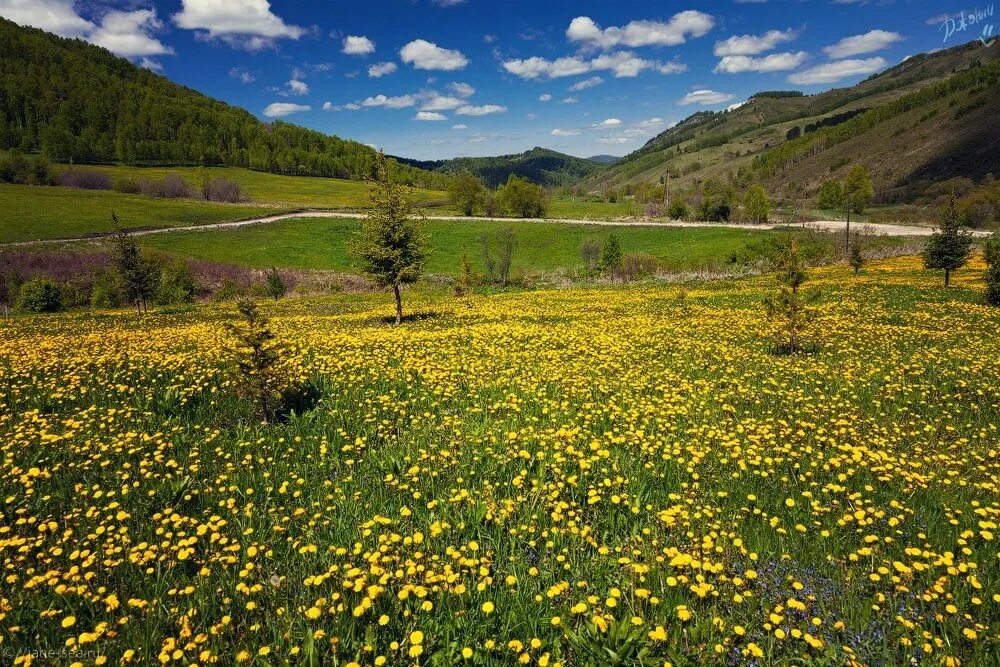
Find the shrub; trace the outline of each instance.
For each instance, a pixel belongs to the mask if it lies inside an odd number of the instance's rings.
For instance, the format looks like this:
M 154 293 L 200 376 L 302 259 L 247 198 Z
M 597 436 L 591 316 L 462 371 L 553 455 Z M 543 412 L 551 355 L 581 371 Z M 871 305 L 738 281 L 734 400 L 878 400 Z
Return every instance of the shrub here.
M 206 181 L 202 186 L 202 193 L 205 200 L 218 202 L 235 203 L 243 201 L 243 197 L 241 187 L 237 182 L 224 178 L 217 178 Z
M 544 216 L 546 205 L 544 191 L 541 187 L 511 174 L 505 184 L 498 189 L 497 196 L 500 206 L 505 212 L 516 217 L 528 218 Z
M 154 298 L 154 302 L 159 305 L 164 305 L 193 302 L 197 287 L 194 277 L 188 264 L 182 260 L 176 260 L 167 264 L 162 268 L 160 280 Z
M 286 284 L 281 275 L 274 266 L 267 273 L 265 283 L 265 294 L 276 301 L 280 298 L 284 296 L 287 290 Z
M 641 278 L 647 277 L 655 274 L 659 267 L 659 260 L 653 255 L 646 253 L 628 253 L 623 256 L 620 266 L 617 272 L 623 281 L 637 280 Z
M 580 254 L 586 268 L 591 271 L 596 270 L 600 261 L 602 250 L 602 245 L 599 239 L 593 238 L 583 239 L 580 248 Z
M 112 180 L 107 174 L 94 170 L 83 169 L 72 167 L 60 172 L 55 179 L 57 184 L 61 186 L 89 190 L 112 190 Z
M 123 302 L 120 282 L 116 274 L 112 271 L 104 269 L 100 269 L 94 275 L 90 298 L 90 307 L 97 309 L 102 309 L 113 308 L 121 306 Z
M 24 283 L 19 289 L 15 306 L 16 310 L 23 312 L 41 313 L 62 311 L 62 295 L 58 285 L 50 279 L 44 278 L 36 278 Z
M 689 218 L 689 210 L 685 201 L 680 198 L 675 198 L 671 203 L 668 210 L 668 215 L 671 219 L 682 220 Z
M 844 200 L 843 187 L 840 181 L 834 180 L 829 180 L 822 183 L 817 195 L 817 205 L 820 209 L 829 210 L 837 210 L 841 208 Z
M 140 182 L 140 189 L 143 194 L 149 197 L 156 198 L 183 198 L 190 197 L 192 193 L 190 186 L 184 178 L 177 174 L 166 174 L 162 179 L 146 179 Z
M 113 189 L 117 192 L 128 194 L 140 194 L 142 190 L 139 182 L 135 178 L 122 176 L 114 180 Z
M 218 302 L 235 300 L 241 297 L 245 290 L 232 278 L 227 277 L 222 280 L 218 287 L 212 295 L 212 300 Z
M 622 251 L 617 236 L 612 233 L 609 236 L 604 245 L 600 262 L 600 267 L 603 271 L 610 272 L 615 272 L 622 265 Z

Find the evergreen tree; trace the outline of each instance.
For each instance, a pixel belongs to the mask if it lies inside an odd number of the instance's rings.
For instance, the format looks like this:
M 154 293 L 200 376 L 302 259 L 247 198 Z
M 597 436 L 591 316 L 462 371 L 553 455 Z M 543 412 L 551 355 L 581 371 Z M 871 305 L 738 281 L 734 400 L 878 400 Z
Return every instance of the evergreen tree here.
M 402 324 L 401 285 L 415 283 L 421 274 L 429 252 L 426 238 L 421 224 L 411 218 L 411 209 L 405 188 L 392 181 L 387 158 L 380 151 L 376 157 L 375 174 L 370 190 L 371 208 L 356 239 L 351 244 L 351 250 L 361 263 L 361 268 L 379 287 L 392 289 L 396 307 L 396 325 Z
M 476 282 L 476 279 L 471 260 L 467 252 L 463 252 L 460 261 L 460 272 L 455 291 L 457 296 L 463 296 L 471 293 Z
M 248 300 L 242 300 L 237 303 L 237 310 L 242 319 L 242 325 L 226 324 L 227 329 L 236 342 L 236 346 L 230 351 L 235 360 L 241 379 L 238 385 L 243 396 L 251 400 L 259 417 L 266 422 L 272 421 L 278 406 L 282 381 L 279 371 L 281 347 L 275 335 L 268 326 L 268 320 L 260 314 L 256 304 Z
M 284 281 L 281 275 L 274 266 L 267 272 L 265 284 L 265 293 L 276 301 L 285 295 L 287 289 Z
M 603 271 L 608 272 L 613 272 L 620 268 L 622 264 L 623 254 L 618 240 L 616 235 L 612 233 L 605 242 L 601 257 L 600 266 Z
M 859 273 L 865 261 L 865 259 L 861 245 L 861 241 L 859 235 L 855 232 L 853 244 L 851 246 L 850 251 L 849 262 L 854 271 L 855 275 Z
M 960 227 L 954 198 L 951 199 L 940 228 L 934 232 L 924 251 L 923 256 L 925 268 L 944 270 L 945 276 L 944 283 L 946 287 L 950 285 L 950 274 L 967 263 L 972 251 L 973 241 L 971 233 Z
M 777 352 L 798 353 L 804 349 L 803 337 L 815 316 L 814 304 L 820 295 L 816 292 L 803 290 L 802 286 L 808 279 L 805 264 L 800 255 L 797 244 L 794 240 L 790 240 L 779 258 L 776 278 L 780 285 L 778 292 L 765 299 L 765 305 L 769 317 L 780 321 L 777 337 L 778 341 Z
M 139 248 L 129 233 L 121 225 L 118 217 L 113 211 L 111 215 L 114 232 L 113 240 L 112 263 L 117 273 L 124 300 L 136 306 L 138 316 L 148 311 L 148 302 L 157 291 L 159 274 L 154 264 L 142 257 Z

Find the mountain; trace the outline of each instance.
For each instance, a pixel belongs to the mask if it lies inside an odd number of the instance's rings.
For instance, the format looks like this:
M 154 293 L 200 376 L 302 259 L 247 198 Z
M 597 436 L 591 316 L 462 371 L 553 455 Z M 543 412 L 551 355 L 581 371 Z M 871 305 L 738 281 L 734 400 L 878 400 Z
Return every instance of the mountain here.
M 813 195 L 823 180 L 843 177 L 853 164 L 862 163 L 869 167 L 880 202 L 909 201 L 932 182 L 957 177 L 979 179 L 989 173 L 1000 174 L 1000 134 L 996 130 L 996 100 L 1000 95 L 1000 47 L 995 40 L 988 48 L 978 41 L 930 54 L 917 55 L 856 85 L 808 96 L 796 91 L 768 91 L 755 95 L 737 108 L 722 112 L 700 111 L 648 141 L 643 147 L 580 183 L 583 190 L 598 191 L 643 183 L 657 183 L 668 176 L 671 188 L 686 188 L 712 178 L 762 182 L 771 192 L 796 197 Z
M 585 158 L 589 161 L 594 162 L 601 164 L 611 164 L 617 162 L 622 158 L 620 156 L 604 155 L 596 155 Z
M 599 171 L 604 167 L 594 162 L 543 148 L 537 147 L 523 153 L 488 157 L 465 157 L 434 161 L 421 161 L 395 157 L 400 162 L 422 169 L 448 174 L 468 172 L 478 177 L 489 187 L 495 187 L 505 182 L 511 174 L 524 178 L 541 185 L 550 186 L 569 185 Z
M 370 175 L 376 151 L 363 144 L 281 122 L 263 123 L 246 111 L 198 93 L 79 39 L 67 39 L 0 19 L 0 147 L 43 152 L 50 160 L 62 162 L 119 162 L 132 165 L 195 164 L 237 166 L 276 173 L 361 178 Z M 407 165 L 396 164 L 393 171 L 402 182 L 427 187 L 441 187 L 448 179 Z

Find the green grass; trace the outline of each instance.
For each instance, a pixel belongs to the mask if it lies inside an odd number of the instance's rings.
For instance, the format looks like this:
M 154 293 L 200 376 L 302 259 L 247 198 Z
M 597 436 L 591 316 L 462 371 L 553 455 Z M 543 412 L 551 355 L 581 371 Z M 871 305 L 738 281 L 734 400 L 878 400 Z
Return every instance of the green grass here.
M 581 265 L 579 246 L 587 238 L 603 239 L 613 232 L 618 236 L 625 253 L 647 252 L 658 257 L 667 269 L 680 270 L 719 266 L 730 252 L 740 249 L 750 239 L 784 232 L 754 231 L 724 228 L 615 227 L 552 223 L 465 221 L 442 221 L 428 220 L 425 225 L 434 251 L 426 267 L 430 273 L 452 275 L 457 273 L 461 254 L 466 251 L 481 271 L 479 238 L 484 233 L 494 232 L 507 224 L 514 229 L 518 241 L 513 263 L 514 270 L 547 271 Z M 235 228 L 161 234 L 144 237 L 140 241 L 146 247 L 182 256 L 256 267 L 280 266 L 289 268 L 351 270 L 352 262 L 347 250 L 347 242 L 360 225 L 359 221 L 346 219 L 293 219 L 270 224 Z
M 545 217 L 575 219 L 610 219 L 623 217 L 635 214 L 635 206 L 630 202 L 621 202 L 613 203 L 601 201 L 589 201 L 583 198 L 568 196 L 562 196 L 552 198 Z
M 234 205 L 191 200 L 152 199 L 138 195 L 129 195 L 108 191 L 92 191 L 58 187 L 9 185 L 0 185 L 0 243 L 85 236 L 108 231 L 111 225 L 110 211 L 115 211 L 127 228 L 146 228 L 179 227 L 237 220 L 289 210 L 257 205 Z
M 169 173 L 179 174 L 193 186 L 197 186 L 205 175 L 215 178 L 226 178 L 239 183 L 249 201 L 295 208 L 363 208 L 369 205 L 368 186 L 365 182 L 331 178 L 279 175 L 231 167 L 142 167 L 120 166 L 89 166 L 85 168 L 107 173 L 114 179 L 127 177 L 138 180 L 160 178 Z M 444 192 L 414 188 L 411 193 L 414 203 L 421 206 L 434 205 L 440 206 L 447 203 L 447 196 Z

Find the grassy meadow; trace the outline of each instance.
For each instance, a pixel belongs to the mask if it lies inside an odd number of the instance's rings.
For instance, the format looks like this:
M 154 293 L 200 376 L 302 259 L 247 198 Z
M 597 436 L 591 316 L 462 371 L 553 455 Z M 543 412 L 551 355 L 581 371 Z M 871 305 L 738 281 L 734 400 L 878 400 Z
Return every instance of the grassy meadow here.
M 20 317 L 0 323 L 0 609 L 3 656 L 48 649 L 76 664 L 417 665 L 939 665 L 985 667 L 1000 663 L 997 523 L 1000 519 L 1000 351 L 998 311 L 981 305 L 982 262 L 959 272 L 951 290 L 912 257 L 873 263 L 857 278 L 843 265 L 813 270 L 810 284 L 824 293 L 812 332 L 816 353 L 775 357 L 761 298 L 773 289 L 772 277 L 701 283 L 559 290 L 453 299 L 432 292 L 406 293 L 406 311 L 420 315 L 397 329 L 384 323 L 392 308 L 385 294 L 345 295 L 261 304 L 285 344 L 285 377 L 312 386 L 319 401 L 284 421 L 265 426 L 251 418 L 228 354 L 232 305 L 212 305 L 136 318 L 126 312 Z
M 426 267 L 428 272 L 441 275 L 457 275 L 463 251 L 482 270 L 480 237 L 508 226 L 515 232 L 517 243 L 512 264 L 514 271 L 548 272 L 582 266 L 580 247 L 584 240 L 593 238 L 603 241 L 613 232 L 618 237 L 624 253 L 644 252 L 657 256 L 664 270 L 679 271 L 722 267 L 729 253 L 741 250 L 749 240 L 772 236 L 784 236 L 789 232 L 714 228 L 677 228 L 649 226 L 618 227 L 574 224 L 479 221 L 471 219 L 456 221 L 427 220 L 424 224 L 433 251 Z M 349 253 L 348 242 L 360 228 L 360 219 L 287 219 L 264 225 L 151 235 L 138 239 L 143 246 L 174 255 L 260 268 L 275 266 L 302 269 L 328 269 L 342 271 L 356 269 L 356 262 Z M 885 238 L 881 243 L 895 243 Z
M 158 199 L 109 191 L 81 190 L 61 187 L 0 184 L 0 243 L 79 237 L 109 232 L 111 228 L 111 212 L 116 211 L 124 226 L 131 229 L 177 227 L 232 221 L 281 212 L 273 207 L 253 204 L 227 204 L 187 199 Z

